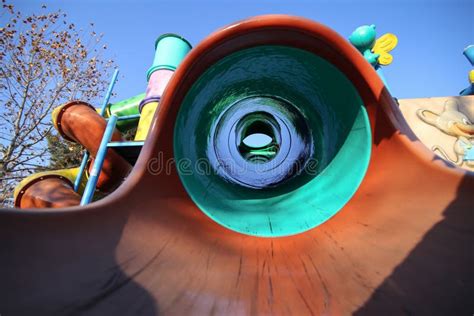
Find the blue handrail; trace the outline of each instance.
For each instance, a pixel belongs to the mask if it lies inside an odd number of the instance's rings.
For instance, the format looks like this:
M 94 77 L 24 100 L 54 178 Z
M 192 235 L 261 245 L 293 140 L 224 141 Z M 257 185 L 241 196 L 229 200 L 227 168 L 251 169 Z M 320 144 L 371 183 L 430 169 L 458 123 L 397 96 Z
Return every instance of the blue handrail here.
M 118 76 L 119 70 L 115 69 L 110 82 L 101 107 L 100 114 L 102 116 L 104 116 L 105 112 L 111 96 L 114 87 Z M 87 161 L 89 160 L 90 155 L 88 151 L 85 151 L 82 159 L 80 167 L 79 172 L 75 180 L 74 186 L 74 190 L 76 193 L 79 189 L 85 169 L 87 165 Z
M 78 175 L 76 177 L 74 184 L 74 191 L 77 192 L 78 192 L 83 175 L 85 169 L 88 161 L 89 159 L 89 152 L 86 150 L 84 153 L 81 163 Z
M 110 98 L 115 84 L 118 76 L 119 70 L 117 69 L 115 69 L 111 80 L 109 84 L 108 89 L 104 98 L 103 103 L 101 107 L 100 115 L 103 116 L 104 116 Z
M 96 156 L 94 162 L 92 169 L 90 173 L 90 176 L 83 194 L 80 205 L 85 205 L 91 202 L 95 191 L 98 180 L 107 152 L 108 148 L 108 144 L 111 140 L 114 132 L 117 121 L 117 116 L 113 115 L 109 119 L 106 128 L 100 145 Z

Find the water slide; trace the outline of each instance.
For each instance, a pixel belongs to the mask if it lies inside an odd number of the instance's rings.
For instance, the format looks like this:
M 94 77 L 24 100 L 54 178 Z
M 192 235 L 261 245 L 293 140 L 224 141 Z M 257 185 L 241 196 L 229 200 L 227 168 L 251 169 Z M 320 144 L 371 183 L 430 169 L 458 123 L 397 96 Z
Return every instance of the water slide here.
M 241 21 L 213 33 L 191 51 L 172 77 L 162 97 L 138 161 L 124 183 L 104 199 L 79 208 L 0 210 L 0 314 L 5 315 L 58 315 L 76 314 L 99 315 L 188 315 L 292 314 L 297 315 L 465 315 L 473 311 L 473 174 L 438 157 L 416 137 L 376 71 L 347 40 L 323 25 L 301 18 L 270 15 Z M 269 143 L 256 147 L 243 142 L 256 131 L 270 137 Z M 206 156 L 211 172 L 187 172 Z M 268 170 L 271 162 L 285 161 L 290 156 L 290 162 Z M 81 111 L 93 113 L 87 105 L 80 105 Z M 237 167 L 229 168 L 227 162 L 234 162 Z

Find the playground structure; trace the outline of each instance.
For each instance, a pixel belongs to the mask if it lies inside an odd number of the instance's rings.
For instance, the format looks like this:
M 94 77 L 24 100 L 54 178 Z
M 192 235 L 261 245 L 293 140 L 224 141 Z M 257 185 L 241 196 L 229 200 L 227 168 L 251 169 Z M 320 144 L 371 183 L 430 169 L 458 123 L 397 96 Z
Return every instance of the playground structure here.
M 123 182 L 130 171 L 140 152 L 145 140 L 154 114 L 161 96 L 174 71 L 187 53 L 192 47 L 186 40 L 174 34 L 164 34 L 158 38 L 155 44 L 155 58 L 147 74 L 148 85 L 147 92 L 113 104 L 108 103 L 118 75 L 118 69 L 114 73 L 102 105 L 98 110 L 84 101 L 72 101 L 58 107 L 52 112 L 52 120 L 55 127 L 65 140 L 79 143 L 86 148 L 80 167 L 69 169 L 43 172 L 27 177 L 17 187 L 14 194 L 15 206 L 22 208 L 32 207 L 36 208 L 47 207 L 53 208 L 87 204 L 91 202 L 96 190 L 105 193 L 110 193 Z M 137 128 L 134 141 L 123 141 L 121 133 L 135 127 Z
M 121 121 L 111 105 L 108 123 L 93 107 L 83 102 L 61 107 L 55 122 L 73 117 L 97 118 L 97 138 L 84 138 L 62 122 L 62 135 L 82 143 L 95 159 L 89 177 L 89 193 L 96 187 L 112 194 L 90 205 L 53 210 L 1 210 L 0 215 L 0 278 L 2 282 L 0 305 L 6 313 L 35 313 L 150 314 L 352 314 L 417 313 L 434 314 L 472 312 L 472 257 L 468 252 L 473 241 L 472 220 L 473 174 L 439 158 L 415 136 L 418 127 L 437 129 L 432 125 L 409 119 L 401 100 L 401 111 L 382 80 L 372 44 L 357 48 L 328 28 L 308 20 L 284 16 L 262 16 L 240 22 L 212 34 L 189 53 L 172 75 L 172 69 L 152 69 L 144 102 L 136 103 L 140 96 L 114 106 L 130 110 Z M 73 190 L 81 170 L 70 170 L 62 178 L 34 178 L 32 186 L 19 188 L 19 207 L 27 197 L 27 206 L 77 206 L 83 198 Z M 137 123 L 137 110 L 142 109 L 136 140 L 143 147 L 132 171 L 129 157 L 103 152 L 109 147 L 120 148 L 120 135 L 113 132 L 115 126 Z M 456 125 L 472 136 L 472 114 L 463 107 L 474 97 L 461 97 L 456 110 L 471 120 Z M 256 147 L 243 142 L 256 131 L 269 137 L 269 142 Z M 189 172 L 183 160 L 195 167 L 206 157 L 212 174 Z M 177 161 L 168 173 L 153 167 L 155 162 Z M 470 148 L 464 148 L 462 161 L 471 161 Z M 272 162 L 287 161 L 291 162 L 276 169 Z M 83 179 L 76 187 L 88 191 Z M 157 53 L 153 66 L 162 64 Z M 418 109 L 432 105 L 424 100 Z M 431 110 L 441 116 L 443 108 Z M 222 163 L 232 161 L 234 168 Z M 116 188 L 127 174 L 126 182 Z

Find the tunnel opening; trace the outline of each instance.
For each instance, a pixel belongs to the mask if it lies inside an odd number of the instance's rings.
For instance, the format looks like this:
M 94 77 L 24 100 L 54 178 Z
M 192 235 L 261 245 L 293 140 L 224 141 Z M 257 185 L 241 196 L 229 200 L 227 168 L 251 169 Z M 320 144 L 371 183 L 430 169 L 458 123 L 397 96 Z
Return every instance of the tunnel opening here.
M 268 113 L 261 112 L 251 114 L 244 117 L 240 120 L 237 133 L 240 134 L 240 141 L 238 145 L 239 151 L 240 153 L 247 161 L 255 163 L 265 163 L 270 161 L 277 155 L 279 148 L 279 132 L 276 126 L 275 121 Z
M 178 168 L 178 173 L 187 192 L 200 209 L 214 221 L 236 232 L 263 237 L 274 237 L 298 234 L 318 226 L 333 216 L 348 202 L 359 186 L 367 170 L 372 143 L 368 116 L 361 98 L 353 84 L 337 67 L 316 54 L 294 47 L 274 45 L 262 45 L 234 52 L 213 64 L 198 78 L 187 92 L 180 107 L 174 131 L 174 150 L 176 159 L 190 159 L 192 165 L 205 159 L 211 167 L 212 173 L 184 172 Z
M 281 137 L 277 123 L 270 113 L 258 112 L 245 115 L 239 122 L 237 128 L 237 139 L 241 139 L 238 143 L 239 152 L 245 160 L 255 163 L 265 163 L 271 161 L 277 154 L 279 150 L 279 140 Z

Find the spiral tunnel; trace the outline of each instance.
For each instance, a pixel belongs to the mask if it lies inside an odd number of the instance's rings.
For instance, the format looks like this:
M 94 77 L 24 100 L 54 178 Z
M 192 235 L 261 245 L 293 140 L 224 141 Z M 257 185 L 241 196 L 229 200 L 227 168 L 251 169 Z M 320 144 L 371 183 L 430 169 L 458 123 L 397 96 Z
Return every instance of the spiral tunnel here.
M 181 179 L 189 194 L 200 208 L 215 221 L 233 230 L 246 234 L 269 237 L 290 235 L 303 232 L 320 224 L 335 214 L 351 197 L 357 189 L 367 169 L 371 150 L 371 133 L 367 113 L 361 98 L 351 81 L 331 63 L 311 52 L 288 45 L 258 45 L 234 52 L 214 63 L 197 79 L 186 93 L 179 112 L 174 132 L 174 152 Z M 263 144 L 246 144 L 245 139 L 253 136 L 262 139 L 266 136 L 269 141 Z

